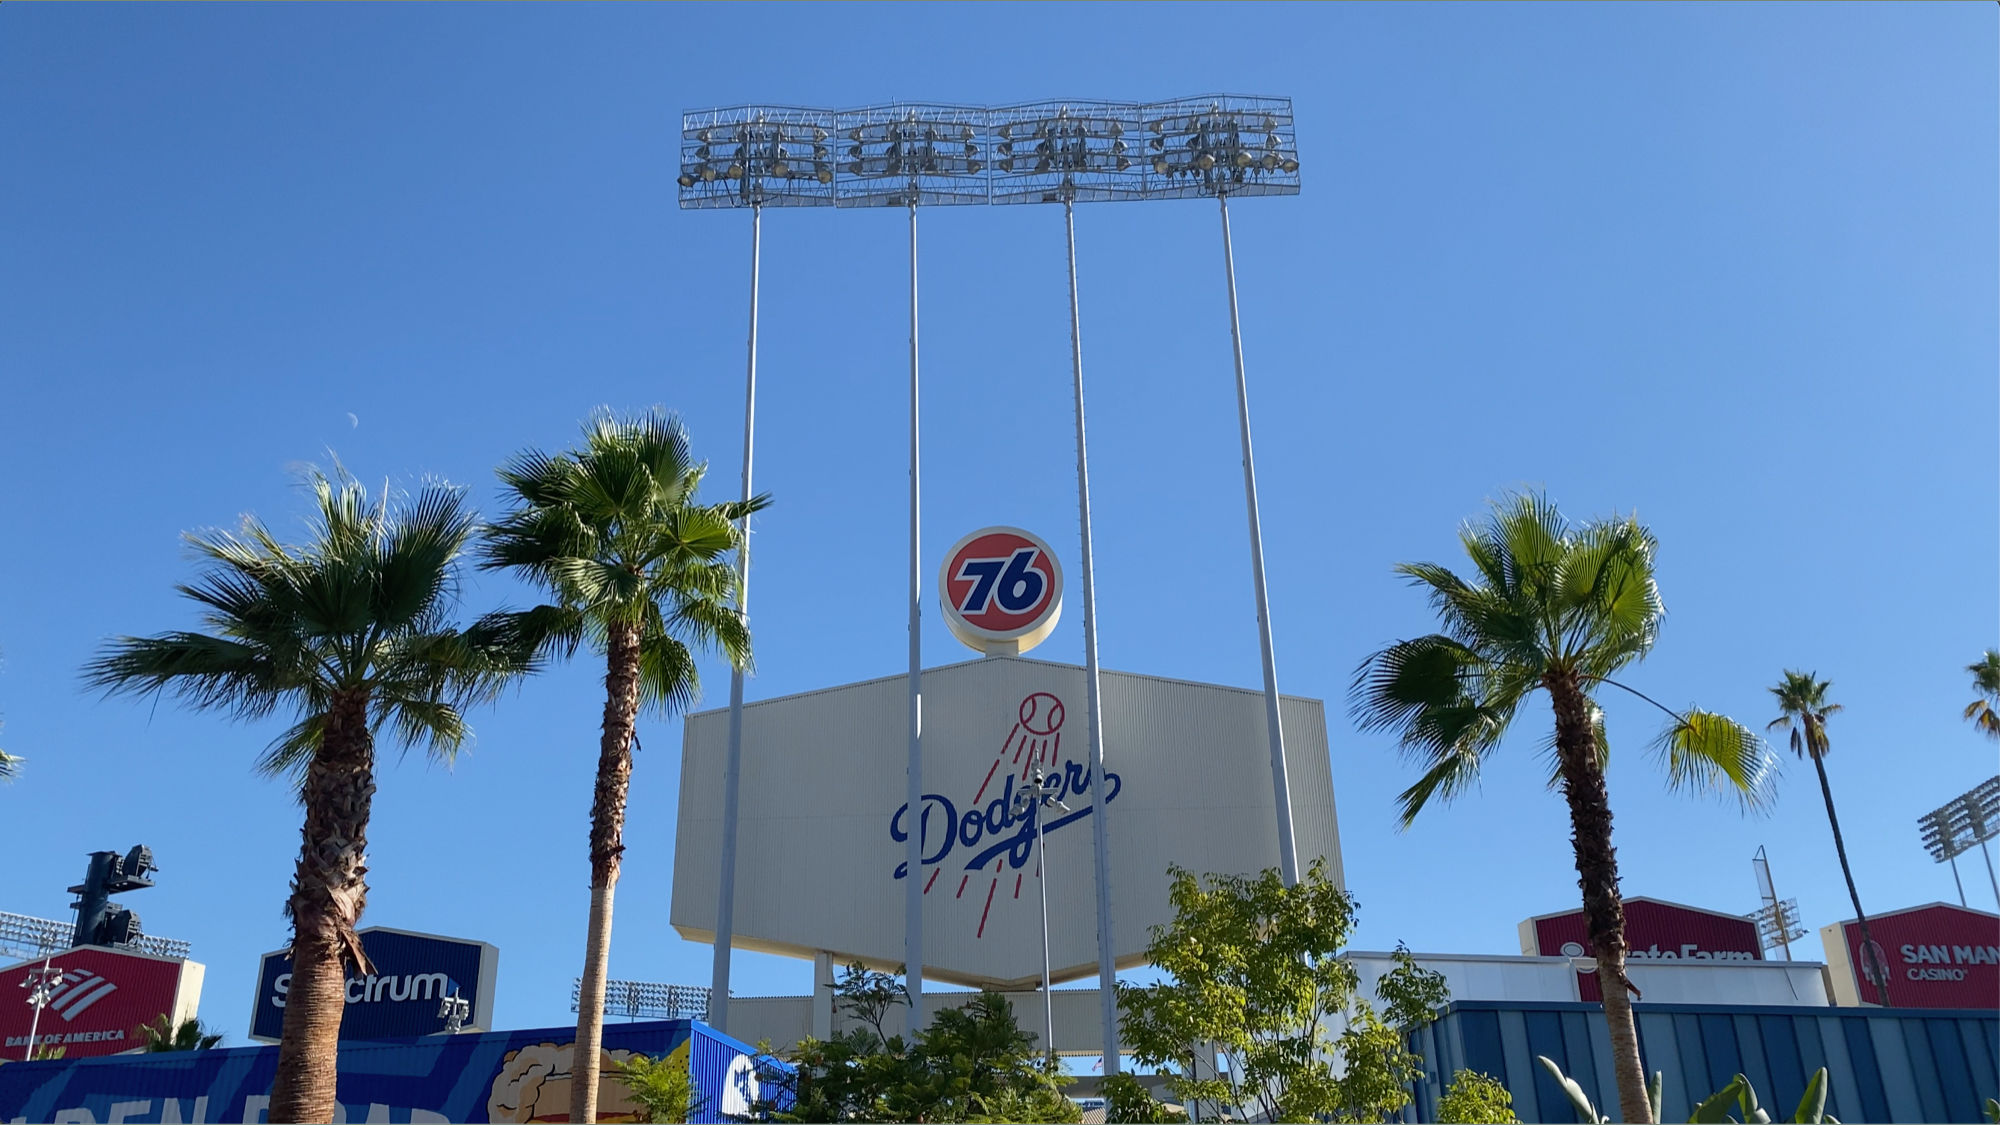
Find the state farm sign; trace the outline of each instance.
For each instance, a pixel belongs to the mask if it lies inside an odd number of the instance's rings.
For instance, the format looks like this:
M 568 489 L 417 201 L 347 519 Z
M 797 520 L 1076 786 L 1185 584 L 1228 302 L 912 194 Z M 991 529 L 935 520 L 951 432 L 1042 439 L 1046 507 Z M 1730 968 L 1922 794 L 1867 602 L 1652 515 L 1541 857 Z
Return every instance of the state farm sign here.
M 2000 915 L 1939 903 L 1870 917 L 1870 931 L 1886 970 L 1889 999 L 1899 1008 L 1967 1008 L 1992 1010 L 2000 993 Z M 1822 928 L 1821 934 L 1832 975 L 1837 1004 L 1880 1003 L 1874 972 L 1864 967 L 1860 926 L 1852 920 Z M 1837 967 L 1848 966 L 1844 974 Z
M 163 958 L 113 948 L 86 946 L 48 957 L 49 968 L 61 971 L 62 978 L 36 1022 L 34 1009 L 25 1003 L 0 1003 L 0 1057 L 13 1060 L 27 1057 L 32 1025 L 37 1048 L 62 1048 L 64 1058 L 96 1057 L 132 1050 L 144 1044 L 138 1028 L 166 1015 L 177 1021 L 196 1015 L 205 967 L 191 961 Z M 0 996 L 14 1000 L 27 996 L 21 987 L 32 971 L 43 968 L 42 958 L 0 968 Z
M 1757 961 L 1763 959 L 1756 925 L 1748 918 L 1640 896 L 1624 900 L 1628 961 Z M 1523 955 L 1535 956 L 1595 957 L 1589 944 L 1584 916 L 1581 909 L 1523 920 L 1519 928 Z M 1602 1000 L 1600 985 L 1594 972 L 1577 974 L 1578 995 L 1585 1001 Z

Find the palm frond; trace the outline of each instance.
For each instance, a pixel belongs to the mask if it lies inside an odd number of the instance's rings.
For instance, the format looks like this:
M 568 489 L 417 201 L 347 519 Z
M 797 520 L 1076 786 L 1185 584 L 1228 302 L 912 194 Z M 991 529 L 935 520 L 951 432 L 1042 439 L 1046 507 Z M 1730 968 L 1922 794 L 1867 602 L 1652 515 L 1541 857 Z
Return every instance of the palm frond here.
M 1665 763 L 1670 786 L 1677 790 L 1725 796 L 1734 799 L 1747 809 L 1767 808 L 1775 798 L 1776 760 L 1760 738 L 1741 724 L 1715 713 L 1690 710 L 1668 725 L 1653 746 Z
M 444 486 L 426 487 L 412 504 L 388 524 L 371 563 L 375 571 L 373 617 L 381 628 L 393 630 L 411 624 L 442 601 L 454 598 L 455 564 L 477 524 L 463 489 Z
M 1352 711 L 1362 730 L 1390 730 L 1396 732 L 1402 752 L 1425 765 L 1425 776 L 1401 796 L 1405 824 L 1435 795 L 1449 799 L 1476 779 L 1479 763 L 1503 735 L 1521 698 L 1533 687 L 1533 679 L 1510 667 L 1490 665 L 1478 652 L 1450 637 L 1435 634 L 1395 644 L 1373 655 L 1357 669 L 1350 691 Z
M 124 637 L 113 640 L 84 669 L 85 686 L 111 695 L 169 693 L 200 709 L 223 709 L 245 719 L 261 718 L 276 708 L 284 693 L 292 687 L 264 653 L 248 645 L 200 633 L 178 632 L 148 638 Z
M 685 644 L 664 632 L 649 630 L 642 635 L 640 655 L 641 706 L 663 713 L 681 713 L 692 707 L 700 697 L 700 678 L 693 656 Z
M 269 777 L 289 777 L 301 791 L 301 799 L 307 769 L 322 745 L 326 713 L 324 709 L 318 709 L 300 719 L 270 743 L 255 764 L 256 772 Z

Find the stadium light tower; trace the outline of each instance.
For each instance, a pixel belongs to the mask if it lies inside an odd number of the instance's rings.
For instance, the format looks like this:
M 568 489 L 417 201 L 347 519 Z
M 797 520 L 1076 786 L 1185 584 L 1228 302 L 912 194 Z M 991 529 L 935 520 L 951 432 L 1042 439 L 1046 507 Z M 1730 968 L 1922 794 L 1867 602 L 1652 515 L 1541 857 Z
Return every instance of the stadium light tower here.
M 1254 592 L 1259 631 L 1270 756 L 1272 767 L 1281 872 L 1287 887 L 1297 883 L 1297 865 L 1252 448 L 1247 387 L 1228 209 L 1229 197 L 1298 193 L 1299 166 L 1290 100 L 1277 98 L 1218 97 L 1190 99 L 1149 108 L 1148 142 L 1156 184 L 1149 185 L 1149 197 L 1213 196 L 1219 202 L 1238 408 L 1238 415 Z
M 1936 863 L 1950 862 L 1961 903 L 1965 906 L 1965 896 L 1956 865 L 1956 856 L 1971 850 L 1976 843 L 1982 853 L 1996 899 L 1996 904 L 2000 904 L 2000 881 L 1996 878 L 1987 842 L 2000 834 L 2000 776 L 1996 776 L 1918 819 L 1924 843 Z
M 748 329 L 741 497 L 746 502 L 753 497 L 753 467 L 758 339 L 761 213 L 764 206 L 831 206 L 833 174 L 829 145 L 833 115 L 821 111 L 760 107 L 685 116 L 681 138 L 680 205 L 684 208 L 749 208 L 751 215 Z M 745 671 L 738 666 L 731 675 L 716 941 L 713 950 L 714 999 L 710 1014 L 711 1025 L 726 1034 L 731 963 Z M 742 547 L 738 554 L 737 615 L 747 625 L 747 584 L 749 560 L 749 515 L 742 517 Z
M 851 110 L 750 106 L 685 113 L 681 140 L 680 205 L 688 209 L 749 207 L 752 212 L 752 283 L 743 492 L 748 499 L 754 414 L 759 223 L 762 206 L 905 207 L 909 223 L 910 411 L 908 731 L 905 971 L 914 1028 L 923 1021 L 922 830 L 920 467 L 917 213 L 919 206 L 1001 203 L 1062 203 L 1067 237 L 1089 736 L 1093 777 L 1104 775 L 1074 215 L 1076 202 L 1214 197 L 1220 203 L 1255 601 L 1258 619 L 1281 870 L 1288 885 L 1297 883 L 1297 865 L 1250 435 L 1247 392 L 1227 205 L 1231 196 L 1297 194 L 1299 165 L 1289 98 L 1205 96 L 1159 103 L 1047 102 L 989 108 L 913 102 Z M 711 1023 L 726 1031 L 740 774 L 743 676 L 732 676 Z M 1093 821 L 1106 1072 L 1118 1069 L 1107 815 L 1100 806 Z M 747 590 L 747 549 L 739 558 L 741 585 Z

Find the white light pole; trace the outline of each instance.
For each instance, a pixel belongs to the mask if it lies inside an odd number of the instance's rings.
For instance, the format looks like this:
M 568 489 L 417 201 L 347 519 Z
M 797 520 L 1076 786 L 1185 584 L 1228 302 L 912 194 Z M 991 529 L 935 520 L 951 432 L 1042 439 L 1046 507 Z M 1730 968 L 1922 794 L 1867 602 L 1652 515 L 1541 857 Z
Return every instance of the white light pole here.
M 63 970 L 50 968 L 51 957 L 45 956 L 42 966 L 27 973 L 20 986 L 29 990 L 27 1002 L 33 1010 L 30 1033 L 23 1061 L 34 1061 L 37 1048 L 39 1017 L 43 1009 L 50 1001 L 65 979 Z
M 1042 994 L 1044 1009 L 1044 1046 L 1046 1055 L 1053 1058 L 1056 1052 L 1053 1029 L 1047 887 L 1050 876 L 1050 865 L 1043 832 L 1042 809 L 1053 808 L 1066 813 L 1070 811 L 1067 805 L 1058 799 L 1063 787 L 1062 779 L 1057 776 L 1046 776 L 1039 766 L 1033 771 L 1033 781 L 1016 792 L 1013 812 L 1018 816 L 1031 816 L 1035 827 L 1037 856 L 1040 874 L 1038 881 L 1040 897 L 1042 965 Z M 1107 1064 L 1107 1073 L 1115 1073 Z
M 906 770 L 907 830 L 905 897 L 905 981 L 910 1009 L 911 1033 L 923 1025 L 922 839 L 923 817 L 921 719 L 921 630 L 920 471 L 917 205 L 914 194 L 908 202 L 909 240 L 909 383 L 910 417 L 909 466 L 908 689 L 907 709 L 908 753 Z
M 727 753 L 725 766 L 719 890 L 713 955 L 710 1012 L 711 1027 L 726 1034 L 728 1029 L 740 785 L 745 672 L 741 666 L 731 668 Z M 753 499 L 752 481 L 758 333 L 761 202 L 751 203 L 751 237 L 749 313 L 741 497 L 746 505 Z M 747 627 L 747 579 L 749 564 L 749 514 L 743 515 L 741 526 L 741 542 L 737 558 L 738 582 L 736 611 Z

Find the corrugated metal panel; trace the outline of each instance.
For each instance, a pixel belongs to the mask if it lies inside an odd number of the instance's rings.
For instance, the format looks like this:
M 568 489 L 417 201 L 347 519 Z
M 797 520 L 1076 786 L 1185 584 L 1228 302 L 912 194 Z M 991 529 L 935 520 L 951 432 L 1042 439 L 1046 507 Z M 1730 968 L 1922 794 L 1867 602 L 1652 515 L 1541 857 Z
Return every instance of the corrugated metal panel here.
M 1664 1074 L 1666 1120 L 1684 1120 L 1693 1101 L 1707 1096 L 1739 1070 L 1751 1075 L 1766 1106 L 1788 1118 L 1811 1073 L 1824 1065 L 1831 1075 L 1827 1112 L 1846 1120 L 1895 1121 L 1980 1121 L 1978 1092 L 2000 1088 L 2000 1065 L 1988 1050 L 1975 1053 L 1937 1047 L 1948 1036 L 1954 1044 L 2000 1036 L 2000 1016 L 1968 1018 L 1954 1011 L 1891 1010 L 1808 1016 L 1788 1007 L 1702 1005 L 1643 1006 L 1637 1011 L 1644 1068 Z M 1523 1061 L 1524 1053 L 1547 1054 L 1585 1089 L 1600 1110 L 1618 1119 L 1615 1087 L 1602 1076 L 1609 1043 L 1600 1006 L 1584 1004 L 1515 1004 L 1456 1002 L 1433 1025 L 1440 1043 L 1459 1035 L 1484 1044 L 1474 1065 L 1507 1083 L 1522 1119 L 1565 1120 L 1567 1104 L 1551 1105 L 1539 1065 Z M 1589 1045 L 1567 1030 L 1559 1039 L 1535 1031 L 1536 1021 L 1552 1013 L 1585 1022 Z M 1440 1067 L 1437 1077 L 1426 1067 L 1427 1090 L 1418 1100 L 1428 1113 L 1453 1070 Z M 1517 1026 L 1525 1029 L 1526 1053 L 1512 1041 Z M 1967 1023 L 1976 1026 L 1973 1037 L 1963 1034 Z M 1521 1112 L 1526 1094 L 1532 1112 Z
M 698 1107 L 690 1117 L 690 1122 L 715 1123 L 746 1120 L 762 1096 L 765 1079 L 774 1060 L 758 1056 L 753 1047 L 717 1032 L 705 1024 L 695 1023 L 691 1028 L 688 1059 L 692 1079 L 699 1098 Z
M 1087 777 L 1083 674 L 1076 666 L 1021 659 L 988 659 L 924 672 L 925 789 L 935 842 L 924 870 L 926 962 L 933 979 L 1006 988 L 1029 986 L 1041 973 L 1037 873 L 1048 860 L 1051 955 L 1057 981 L 1095 974 L 1097 960 L 1090 788 L 1065 799 L 1081 816 L 1048 826 L 1046 857 L 1035 854 L 1031 829 L 1010 815 L 1000 797 L 1040 758 L 1081 784 Z M 903 958 L 902 844 L 891 837 L 890 825 L 903 803 L 906 736 L 904 680 L 894 677 L 748 705 L 744 712 L 743 804 L 739 826 L 736 941 L 742 947 L 805 957 L 818 950 L 891 968 Z M 1171 920 L 1165 869 L 1176 861 L 1197 870 L 1251 872 L 1276 865 L 1276 823 L 1261 693 L 1108 671 L 1102 677 L 1106 766 L 1118 779 L 1108 806 L 1116 954 L 1121 964 L 1137 964 L 1152 925 Z M 727 713 L 713 710 L 686 719 L 671 921 L 685 937 L 709 940 L 714 924 Z M 1335 880 L 1342 877 L 1323 705 L 1290 696 L 1282 701 L 1296 838 L 1302 865 L 1322 857 Z M 1062 702 L 1060 723 L 1045 704 L 1023 708 L 1039 692 Z M 958 831 L 947 837 L 941 827 L 947 809 Z

